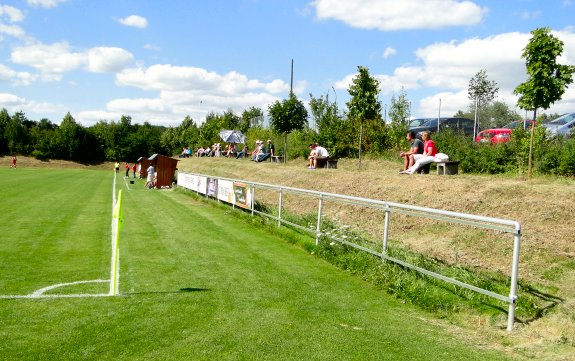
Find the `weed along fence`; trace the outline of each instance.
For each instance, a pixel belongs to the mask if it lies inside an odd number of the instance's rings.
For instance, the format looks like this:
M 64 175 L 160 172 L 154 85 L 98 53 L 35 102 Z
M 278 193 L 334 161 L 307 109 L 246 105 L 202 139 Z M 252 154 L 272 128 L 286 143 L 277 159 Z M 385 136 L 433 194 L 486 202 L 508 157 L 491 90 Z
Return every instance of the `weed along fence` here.
M 179 187 L 196 192 L 207 198 L 212 198 L 249 211 L 253 215 L 257 214 L 277 221 L 278 228 L 284 224 L 315 235 L 316 245 L 321 240 L 327 239 L 347 245 L 442 281 L 485 295 L 508 304 L 507 330 L 511 331 L 514 325 L 517 296 L 518 272 L 521 231 L 521 225 L 515 221 L 441 210 L 372 199 L 308 190 L 207 175 L 179 172 L 177 182 Z M 444 275 L 395 257 L 389 251 L 391 222 L 413 222 L 422 218 L 430 227 L 445 223 L 470 228 L 478 232 L 491 231 L 513 241 L 510 278 L 508 295 L 497 293 Z M 377 241 L 367 242 L 340 232 L 333 231 L 333 217 L 344 217 L 350 213 L 371 220 L 379 235 Z M 367 227 L 367 223 L 358 223 L 356 232 L 362 233 L 362 227 Z M 298 199 L 296 208 L 289 204 Z M 293 215 L 299 212 L 300 217 Z

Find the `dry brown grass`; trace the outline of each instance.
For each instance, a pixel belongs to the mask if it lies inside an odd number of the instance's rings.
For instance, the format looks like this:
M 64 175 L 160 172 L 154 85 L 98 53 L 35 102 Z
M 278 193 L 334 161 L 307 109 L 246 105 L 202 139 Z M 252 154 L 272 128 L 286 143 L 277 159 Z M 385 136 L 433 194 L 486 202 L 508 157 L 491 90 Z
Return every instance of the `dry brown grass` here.
M 574 237 L 575 227 L 575 179 L 539 177 L 529 180 L 524 177 L 475 175 L 439 176 L 434 174 L 408 176 L 398 174 L 400 163 L 378 160 L 364 160 L 359 172 L 355 160 L 341 159 L 336 170 L 327 169 L 307 170 L 303 161 L 293 161 L 286 164 L 256 163 L 245 160 L 193 158 L 180 161 L 179 170 L 234 178 L 403 203 L 519 221 L 522 226 L 522 239 L 520 269 L 520 278 L 554 290 L 553 295 L 563 300 L 543 317 L 520 326 L 512 335 L 500 334 L 487 322 L 467 325 L 483 336 L 502 337 L 521 353 L 541 358 L 556 359 L 575 357 L 575 247 Z M 424 233 L 407 223 L 398 225 L 394 224 L 395 237 L 414 249 L 450 262 L 480 267 L 489 270 L 498 270 L 509 275 L 510 263 L 511 238 L 498 235 L 473 234 L 473 230 L 465 230 L 463 238 L 460 231 L 453 231 L 440 238 Z M 379 213 L 369 210 L 349 212 L 332 207 L 332 216 L 346 220 L 346 224 L 361 224 L 365 228 L 380 232 Z M 289 205 L 297 209 L 316 202 L 302 200 Z M 479 237 L 481 242 L 469 242 Z
M 17 167 L 51 168 L 73 168 L 96 169 L 113 169 L 113 162 L 106 162 L 95 165 L 85 165 L 70 161 L 58 160 L 41 161 L 34 158 L 28 157 L 17 157 Z M 4 156 L 6 157 L 0 157 L 0 166 L 4 166 L 8 167 L 11 165 L 11 161 L 12 157 Z

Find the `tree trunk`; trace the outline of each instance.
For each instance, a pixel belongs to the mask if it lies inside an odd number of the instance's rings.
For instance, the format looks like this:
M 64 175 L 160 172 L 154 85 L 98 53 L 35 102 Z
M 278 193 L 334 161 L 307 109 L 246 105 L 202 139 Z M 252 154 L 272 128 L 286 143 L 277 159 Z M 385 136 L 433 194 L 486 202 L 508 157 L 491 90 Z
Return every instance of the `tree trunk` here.
M 528 170 L 528 178 L 532 178 L 532 160 L 533 156 L 534 136 L 534 124 L 533 122 L 531 127 L 530 125 L 530 144 L 529 149 Z M 533 120 L 535 121 L 537 112 L 537 108 L 534 111 L 534 116 Z
M 476 97 L 475 106 L 475 114 L 474 123 L 473 136 L 473 140 L 472 140 L 475 144 L 476 140 L 478 125 L 478 109 L 479 99 L 480 98 Z
M 283 162 L 284 164 L 287 163 L 287 133 L 285 133 L 284 136 L 284 147 L 283 158 Z
M 360 128 L 359 147 L 359 154 L 358 165 L 358 169 L 362 168 L 361 167 L 362 153 L 362 144 L 363 126 L 363 122 L 361 119 L 360 124 Z

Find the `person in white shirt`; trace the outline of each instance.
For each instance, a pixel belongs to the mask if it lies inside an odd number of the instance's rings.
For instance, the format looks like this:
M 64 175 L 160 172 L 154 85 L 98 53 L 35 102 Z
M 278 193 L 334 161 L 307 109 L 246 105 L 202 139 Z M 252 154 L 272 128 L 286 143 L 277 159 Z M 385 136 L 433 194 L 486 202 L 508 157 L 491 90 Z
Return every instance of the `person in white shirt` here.
M 150 189 L 155 187 L 154 183 L 155 171 L 155 170 L 152 164 L 151 163 L 147 169 L 147 180 L 145 186 L 145 187 Z
M 320 159 L 326 159 L 330 156 L 329 155 L 328 151 L 323 147 L 322 147 L 317 144 L 310 144 L 311 154 L 310 152 L 309 161 L 309 165 L 308 169 L 315 169 L 317 165 L 317 160 Z

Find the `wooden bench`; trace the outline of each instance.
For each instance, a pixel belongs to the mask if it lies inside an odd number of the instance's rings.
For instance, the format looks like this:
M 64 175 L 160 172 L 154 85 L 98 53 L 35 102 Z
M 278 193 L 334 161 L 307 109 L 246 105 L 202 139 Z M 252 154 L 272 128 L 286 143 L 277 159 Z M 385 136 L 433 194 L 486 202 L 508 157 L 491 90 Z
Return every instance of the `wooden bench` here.
M 437 174 L 440 175 L 453 175 L 458 174 L 458 167 L 459 161 L 447 161 L 445 162 L 436 162 L 437 170 Z
M 283 156 L 270 156 L 269 159 L 270 162 L 275 163 L 279 163 L 277 164 L 283 163 Z
M 337 164 L 338 160 L 337 158 L 327 157 L 328 158 L 318 159 L 316 161 L 316 168 L 322 168 L 337 169 Z

